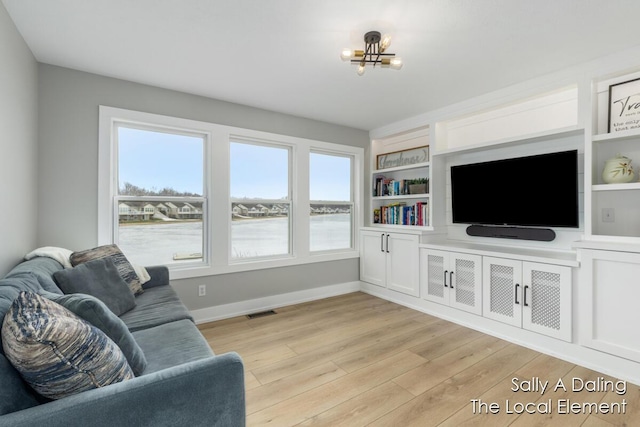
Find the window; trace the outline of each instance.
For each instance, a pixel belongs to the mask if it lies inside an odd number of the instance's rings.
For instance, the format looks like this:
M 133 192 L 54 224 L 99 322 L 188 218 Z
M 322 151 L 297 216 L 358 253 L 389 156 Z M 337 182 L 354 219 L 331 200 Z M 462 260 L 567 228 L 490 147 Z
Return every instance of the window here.
M 360 148 L 180 118 L 100 106 L 98 181 L 98 245 L 117 243 L 133 263 L 141 265 L 166 264 L 171 270 L 172 280 L 359 257 L 356 239 L 354 235 L 362 219 L 360 204 L 364 191 L 361 178 L 364 149 Z
M 149 126 L 134 126 L 124 123 L 115 123 L 117 159 L 117 189 L 114 202 L 118 209 L 118 218 L 114 228 L 114 240 L 131 261 L 140 265 L 171 264 L 199 261 L 204 260 L 204 225 L 206 202 L 204 195 L 204 157 L 205 135 L 169 131 Z
M 230 185 L 231 207 L 231 259 L 240 261 L 254 258 L 275 257 L 291 254 L 291 209 L 290 184 L 290 149 L 285 147 L 247 142 L 231 141 L 230 146 Z
M 349 249 L 353 248 L 353 216 L 354 208 L 353 195 L 352 156 L 336 155 L 327 153 L 311 152 L 309 160 L 310 223 L 310 252 Z

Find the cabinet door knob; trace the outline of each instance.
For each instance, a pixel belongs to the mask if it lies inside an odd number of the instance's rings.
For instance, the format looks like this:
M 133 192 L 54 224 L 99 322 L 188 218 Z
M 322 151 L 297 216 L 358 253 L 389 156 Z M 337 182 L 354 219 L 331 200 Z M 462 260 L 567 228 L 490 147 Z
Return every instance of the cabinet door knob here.
M 528 307 L 527 300 L 527 289 L 530 287 L 527 285 L 524 286 L 523 295 L 523 305 L 526 307 Z
M 453 280 L 452 278 L 454 273 L 452 270 L 449 274 L 449 285 L 451 289 L 455 288 L 453 286 Z
M 515 285 L 515 304 L 520 304 L 518 300 L 518 289 L 520 285 L 517 282 Z
M 444 272 L 444 287 L 448 287 L 447 284 L 447 276 L 448 272 L 446 269 Z
M 387 234 L 386 237 L 386 251 L 387 253 L 391 252 L 389 250 L 389 236 L 391 235 Z
M 381 234 L 381 252 L 384 252 L 384 234 L 385 233 Z

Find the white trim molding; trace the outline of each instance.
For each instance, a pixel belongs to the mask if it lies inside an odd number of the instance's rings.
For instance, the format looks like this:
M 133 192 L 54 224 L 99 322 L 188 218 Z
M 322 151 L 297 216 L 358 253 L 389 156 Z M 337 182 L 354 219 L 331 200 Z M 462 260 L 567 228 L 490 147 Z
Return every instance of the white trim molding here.
M 279 308 L 280 307 L 288 306 L 350 293 L 361 291 L 361 281 L 343 283 L 325 286 L 316 288 L 260 298 L 250 300 L 193 310 L 191 312 L 196 324 L 200 324 Z

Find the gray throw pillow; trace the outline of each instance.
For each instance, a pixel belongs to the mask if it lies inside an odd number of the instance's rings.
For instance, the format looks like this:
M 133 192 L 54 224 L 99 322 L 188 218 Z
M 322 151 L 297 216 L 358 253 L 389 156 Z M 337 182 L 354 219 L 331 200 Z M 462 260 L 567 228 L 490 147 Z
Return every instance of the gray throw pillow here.
M 105 245 L 86 250 L 73 252 L 70 257 L 70 263 L 74 266 L 96 259 L 111 258 L 116 266 L 120 275 L 128 285 L 135 296 L 142 294 L 144 292 L 139 278 L 132 265 L 116 244 L 110 245 Z
M 54 279 L 60 288 L 65 294 L 80 293 L 92 295 L 99 299 L 117 316 L 118 316 L 134 308 L 136 304 L 134 296 L 125 282 L 120 275 L 113 261 L 109 258 L 100 258 L 79 265 L 71 269 L 60 270 L 53 275 Z
M 124 355 L 117 345 L 98 329 L 60 305 L 32 292 L 21 292 L 4 319 L 1 332 L 2 342 L 6 357 L 30 386 L 39 394 L 50 399 L 59 399 L 88 390 L 135 378 Z
M 146 368 L 147 364 L 146 358 L 142 350 L 122 320 L 109 310 L 103 302 L 93 296 L 80 293 L 76 294 L 60 295 L 42 290 L 39 294 L 61 305 L 99 329 L 107 335 L 123 352 L 134 374 L 137 376 L 141 375 Z

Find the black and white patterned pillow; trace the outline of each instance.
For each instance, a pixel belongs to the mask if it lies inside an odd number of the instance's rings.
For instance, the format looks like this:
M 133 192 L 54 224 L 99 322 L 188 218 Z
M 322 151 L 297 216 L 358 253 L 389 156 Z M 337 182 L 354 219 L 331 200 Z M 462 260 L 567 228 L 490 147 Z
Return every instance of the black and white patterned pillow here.
M 121 349 L 100 330 L 60 305 L 33 292 L 23 291 L 18 296 L 5 316 L 2 327 L 2 342 L 6 357 L 30 386 L 38 393 L 48 398 L 59 399 L 84 391 L 105 386 L 135 377 Z
M 73 252 L 70 257 L 70 262 L 74 267 L 80 264 L 93 260 L 108 257 L 114 262 L 120 275 L 128 285 L 133 294 L 137 296 L 144 292 L 140 280 L 133 267 L 126 257 L 116 244 L 105 245 L 94 248 L 81 251 Z

